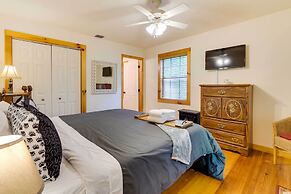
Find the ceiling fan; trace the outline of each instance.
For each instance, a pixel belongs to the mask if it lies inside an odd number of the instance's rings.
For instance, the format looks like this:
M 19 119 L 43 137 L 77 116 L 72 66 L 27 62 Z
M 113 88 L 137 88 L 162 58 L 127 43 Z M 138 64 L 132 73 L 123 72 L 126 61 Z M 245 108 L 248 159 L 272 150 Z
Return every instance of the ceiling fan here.
M 136 26 L 138 25 L 151 24 L 146 27 L 146 31 L 154 37 L 156 38 L 156 37 L 160 36 L 164 33 L 168 26 L 176 28 L 183 29 L 187 28 L 188 25 L 184 23 L 178 22 L 169 19 L 188 10 L 189 8 L 186 4 L 182 4 L 174 8 L 167 11 L 165 11 L 159 8 L 161 4 L 161 0 L 151 0 L 151 4 L 152 10 L 150 11 L 139 5 L 134 6 L 135 10 L 136 9 L 145 15 L 148 19 L 148 21 L 144 21 L 128 25 L 126 26 Z

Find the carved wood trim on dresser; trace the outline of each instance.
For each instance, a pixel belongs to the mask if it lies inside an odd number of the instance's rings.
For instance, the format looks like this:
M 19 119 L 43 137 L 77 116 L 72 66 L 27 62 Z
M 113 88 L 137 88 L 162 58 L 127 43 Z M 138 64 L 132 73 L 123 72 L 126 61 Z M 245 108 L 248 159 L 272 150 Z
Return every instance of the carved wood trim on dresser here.
M 248 156 L 252 142 L 252 126 L 253 86 L 249 84 L 220 84 L 216 85 L 212 84 L 210 85 L 204 84 L 200 85 L 201 89 L 201 125 L 208 129 L 212 134 L 218 142 L 222 148 L 239 152 L 243 155 Z

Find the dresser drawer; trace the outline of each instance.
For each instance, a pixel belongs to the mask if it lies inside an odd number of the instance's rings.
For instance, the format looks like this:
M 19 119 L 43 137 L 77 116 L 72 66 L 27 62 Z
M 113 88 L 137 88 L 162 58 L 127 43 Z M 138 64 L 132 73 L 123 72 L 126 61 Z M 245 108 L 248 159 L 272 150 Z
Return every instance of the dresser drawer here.
M 222 98 L 222 109 L 221 118 L 229 120 L 240 121 L 246 121 L 247 117 L 247 111 L 248 113 L 247 107 L 247 103 L 246 99 L 242 98 L 230 98 L 224 97 L 226 98 Z
M 207 129 L 211 132 L 215 139 L 218 139 L 216 140 L 224 142 L 245 147 L 246 145 L 246 137 L 241 135 L 232 134 L 230 133 L 217 130 L 213 129 Z
M 208 117 L 221 118 L 221 98 L 219 97 L 202 97 L 201 102 L 202 106 L 201 107 L 202 116 Z
M 235 151 L 240 153 L 240 154 L 244 156 L 248 156 L 249 152 L 249 148 L 247 147 L 243 147 L 232 144 L 231 144 L 217 140 L 217 141 L 222 149 Z
M 224 131 L 238 134 L 245 135 L 246 133 L 246 124 L 235 123 L 233 122 L 228 122 L 219 120 L 204 118 L 202 118 L 201 121 L 201 125 L 206 128 L 214 129 L 218 129 Z
M 202 95 L 205 96 L 219 96 L 236 97 L 245 97 L 247 96 L 247 92 L 245 87 L 202 87 Z

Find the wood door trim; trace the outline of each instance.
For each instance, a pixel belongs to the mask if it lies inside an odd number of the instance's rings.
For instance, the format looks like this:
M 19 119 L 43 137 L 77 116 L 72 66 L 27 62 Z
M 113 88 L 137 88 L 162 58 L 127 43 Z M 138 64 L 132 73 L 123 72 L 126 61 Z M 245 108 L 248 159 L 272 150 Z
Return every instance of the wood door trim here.
M 60 46 L 80 50 L 81 54 L 81 69 L 80 67 L 81 73 L 81 106 L 81 111 L 82 113 L 86 112 L 86 91 L 87 93 L 86 86 L 86 45 L 60 40 L 29 34 L 20 32 L 16 32 L 11 30 L 5 30 L 4 33 L 5 38 L 4 39 L 4 48 L 5 64 L 8 65 L 13 65 L 13 61 L 12 60 L 13 56 L 12 49 L 12 41 L 13 39 L 17 39 L 27 41 L 44 44 Z M 5 89 L 9 88 L 8 87 L 8 82 L 9 81 L 5 80 Z
M 123 109 L 124 91 L 124 64 L 123 60 L 124 58 L 128 58 L 135 59 L 139 61 L 139 64 L 140 68 L 138 68 L 138 79 L 139 91 L 141 91 L 137 94 L 139 94 L 139 99 L 138 103 L 139 107 L 139 111 L 142 112 L 144 107 L 143 105 L 143 101 L 144 77 L 144 58 L 141 57 L 124 54 L 122 54 L 121 57 L 121 83 L 122 81 L 121 88 L 121 108 Z

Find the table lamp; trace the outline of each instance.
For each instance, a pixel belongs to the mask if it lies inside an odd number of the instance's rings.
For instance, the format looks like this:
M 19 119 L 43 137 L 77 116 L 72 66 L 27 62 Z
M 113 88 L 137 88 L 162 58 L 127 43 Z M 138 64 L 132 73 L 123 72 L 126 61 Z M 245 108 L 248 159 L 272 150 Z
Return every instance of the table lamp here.
M 21 78 L 20 77 L 17 72 L 16 67 L 11 65 L 5 65 L 4 68 L 3 72 L 1 73 L 0 77 L 4 78 L 9 79 L 8 88 L 7 94 L 8 93 L 13 93 L 13 79 Z
M 8 136 L 0 136 L 0 193 L 7 194 L 40 194 L 44 188 L 44 184 L 42 179 L 39 174 L 24 141 L 20 135 L 10 135 Z

